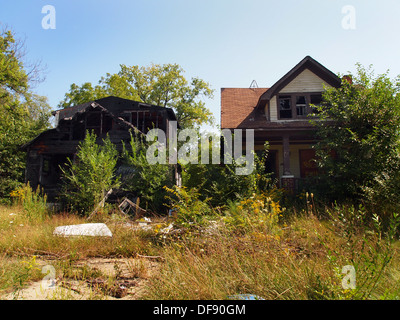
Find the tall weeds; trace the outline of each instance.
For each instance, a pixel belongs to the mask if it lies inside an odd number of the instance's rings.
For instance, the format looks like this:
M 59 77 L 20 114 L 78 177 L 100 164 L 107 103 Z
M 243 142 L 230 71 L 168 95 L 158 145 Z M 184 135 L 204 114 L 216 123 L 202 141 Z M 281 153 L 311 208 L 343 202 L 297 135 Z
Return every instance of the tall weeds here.
M 393 273 L 399 261 L 393 248 L 393 244 L 399 223 L 399 215 L 394 215 L 390 228 L 384 232 L 379 223 L 367 227 L 364 221 L 365 212 L 362 207 L 337 207 L 327 210 L 322 220 L 317 217 L 311 201 L 303 214 L 295 216 L 281 208 L 277 200 L 265 195 L 259 194 L 235 203 L 231 203 L 225 214 L 220 216 L 216 228 L 211 230 L 205 223 L 203 232 L 183 236 L 179 241 L 166 242 L 162 252 L 166 260 L 160 273 L 157 277 L 152 278 L 146 298 L 155 299 L 225 299 L 236 294 L 254 294 L 267 299 L 379 299 L 398 296 L 400 285 L 399 280 L 393 280 Z M 347 268 L 354 268 L 356 288 L 350 288 L 346 284 Z M 388 288 L 387 279 L 391 279 L 392 286 Z
M 40 222 L 44 220 L 48 212 L 47 203 L 47 197 L 38 186 L 36 190 L 33 190 L 28 181 L 28 183 L 18 188 L 11 192 L 11 196 L 14 200 L 14 204 L 22 206 L 25 216 L 32 220 Z

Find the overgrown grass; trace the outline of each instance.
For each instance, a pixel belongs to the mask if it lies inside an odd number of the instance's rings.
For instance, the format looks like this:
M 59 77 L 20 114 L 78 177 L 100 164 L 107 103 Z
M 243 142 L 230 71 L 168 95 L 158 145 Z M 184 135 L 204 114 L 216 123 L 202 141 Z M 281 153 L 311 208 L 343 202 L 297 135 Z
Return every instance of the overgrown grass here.
M 165 264 L 158 276 L 152 279 L 150 287 L 152 288 L 147 297 L 151 299 L 225 299 L 236 294 L 254 294 L 267 299 L 362 299 L 397 298 L 399 293 L 399 259 L 396 246 L 390 245 L 386 247 L 371 234 L 367 245 L 361 235 L 357 235 L 356 245 L 350 246 L 329 221 L 321 222 L 313 215 L 293 218 L 289 226 L 283 227 L 280 234 L 263 233 L 258 230 L 239 235 L 233 235 L 225 230 L 212 235 L 200 235 L 195 239 L 185 239 L 177 243 L 171 243 L 164 248 Z M 345 275 L 340 272 L 345 265 L 355 265 L 358 287 L 354 290 L 345 289 L 341 284 Z
M 173 220 L 174 228 L 167 232 L 161 232 L 172 221 L 157 223 L 151 231 L 137 230 L 126 227 L 126 218 L 115 213 L 96 216 L 95 221 L 105 222 L 113 233 L 113 238 L 89 237 L 63 238 L 53 235 L 54 228 L 61 225 L 88 223 L 87 219 L 71 214 L 45 214 L 36 219 L 26 214 L 25 209 L 21 204 L 10 207 L 0 207 L 0 275 L 0 290 L 17 292 L 29 282 L 39 280 L 44 276 L 35 266 L 35 256 L 52 259 L 58 270 L 62 270 L 65 277 L 77 278 L 73 263 L 92 257 L 114 258 L 119 257 L 133 257 L 137 255 L 160 257 L 158 273 L 150 277 L 145 265 L 132 262 L 130 268 L 135 277 L 145 277 L 149 282 L 142 299 L 226 299 L 237 294 L 254 294 L 267 299 L 398 299 L 400 295 L 400 271 L 399 243 L 395 232 L 382 228 L 379 219 L 366 222 L 364 209 L 345 206 L 320 209 L 316 210 L 314 203 L 307 200 L 303 209 L 282 208 L 272 194 L 255 195 L 217 210 L 207 208 L 206 215 L 199 219 L 200 208 L 195 194 L 185 193 L 195 205 L 195 215 L 187 204 L 183 202 L 185 216 Z M 346 274 L 342 273 L 343 266 L 354 266 L 356 273 L 356 289 L 345 288 L 343 284 Z M 78 273 L 86 279 L 99 277 L 91 271 L 81 269 Z M 102 290 L 114 290 L 115 286 L 112 281 L 102 283 Z M 174 203 L 176 214 L 179 215 L 179 203 Z M 392 227 L 397 230 L 398 226 L 394 221 Z
M 58 214 L 52 215 L 38 221 L 34 221 L 27 219 L 22 210 L 18 207 L 9 208 L 3 207 L 0 210 L 0 225 L 2 236 L 0 243 L 0 253 L 4 253 L 11 256 L 39 254 L 57 257 L 75 256 L 80 258 L 84 258 L 94 256 L 128 256 L 138 253 L 145 254 L 149 254 L 152 249 L 150 244 L 146 237 L 145 232 L 137 232 L 124 226 L 123 222 L 110 219 L 107 223 L 113 234 L 113 238 L 93 237 L 75 237 L 65 238 L 52 235 L 56 226 L 89 223 L 86 219 L 73 214 Z M 93 220 L 89 222 L 95 222 L 98 220 Z
M 157 246 L 152 246 L 149 240 L 150 235 L 144 231 L 138 232 L 124 226 L 124 221 L 109 217 L 107 223 L 113 234 L 113 238 L 93 237 L 71 237 L 67 238 L 52 235 L 56 226 L 74 224 L 89 223 L 86 219 L 73 214 L 59 214 L 47 215 L 36 220 L 25 214 L 23 206 L 15 205 L 11 207 L 0 206 L 0 289 L 4 292 L 12 290 L 16 292 L 32 281 L 41 280 L 44 276 L 39 269 L 25 270 L 23 261 L 30 261 L 37 256 L 43 259 L 52 259 L 57 265 L 61 262 L 72 262 L 92 257 L 106 257 L 110 258 L 123 257 L 133 257 L 138 254 L 145 255 L 150 255 L 157 251 Z M 92 222 L 99 222 L 95 218 Z
M 209 232 L 186 232 L 180 241 L 167 241 L 163 253 L 166 258 L 165 264 L 159 275 L 153 278 L 147 298 L 154 299 L 225 299 L 236 294 L 254 294 L 267 299 L 379 299 L 398 298 L 400 289 L 398 246 L 395 236 L 399 221 L 396 215 L 393 220 L 392 230 L 384 230 L 379 223 L 366 224 L 364 209 L 348 206 L 325 208 L 318 219 L 313 197 L 307 195 L 304 209 L 293 211 L 281 208 L 270 194 L 252 196 L 235 204 L 231 203 L 225 215 L 221 216 L 217 228 Z M 352 289 L 347 285 L 345 265 L 355 268 L 356 289 Z M 203 231 L 208 228 L 206 224 Z

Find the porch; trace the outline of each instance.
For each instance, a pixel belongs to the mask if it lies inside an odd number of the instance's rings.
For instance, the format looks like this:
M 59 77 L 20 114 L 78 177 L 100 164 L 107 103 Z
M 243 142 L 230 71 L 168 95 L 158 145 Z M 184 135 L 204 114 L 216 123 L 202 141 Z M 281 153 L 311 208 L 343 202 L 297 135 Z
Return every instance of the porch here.
M 265 172 L 271 174 L 271 178 L 276 179 L 279 187 L 286 189 L 291 192 L 301 191 L 305 184 L 307 177 L 316 176 L 318 172 L 317 165 L 315 161 L 315 151 L 312 146 L 316 143 L 312 132 L 296 131 L 290 132 L 277 132 L 273 135 L 269 131 L 269 135 L 261 134 L 255 135 L 255 150 L 262 150 L 265 141 L 269 141 L 269 151 L 268 156 L 265 162 Z

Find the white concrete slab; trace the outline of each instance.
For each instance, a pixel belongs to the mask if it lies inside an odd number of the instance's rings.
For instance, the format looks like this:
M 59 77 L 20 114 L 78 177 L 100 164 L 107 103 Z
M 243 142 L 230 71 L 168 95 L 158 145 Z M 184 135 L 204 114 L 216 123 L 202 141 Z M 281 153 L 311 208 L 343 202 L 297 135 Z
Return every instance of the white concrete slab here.
M 86 223 L 88 224 L 69 225 L 56 227 L 53 233 L 54 235 L 63 236 L 95 236 L 112 237 L 112 233 L 108 227 L 103 223 Z

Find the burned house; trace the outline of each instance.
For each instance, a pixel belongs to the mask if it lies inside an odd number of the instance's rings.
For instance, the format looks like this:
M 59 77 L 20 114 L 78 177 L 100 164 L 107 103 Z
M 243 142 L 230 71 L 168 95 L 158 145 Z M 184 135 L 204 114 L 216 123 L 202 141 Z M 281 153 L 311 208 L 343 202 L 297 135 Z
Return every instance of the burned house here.
M 27 152 L 25 179 L 34 188 L 40 185 L 49 198 L 54 197 L 58 191 L 61 173 L 60 166 L 67 162 L 67 158 L 74 159 L 79 144 L 85 137 L 87 131 L 95 133 L 100 141 L 108 135 L 112 143 L 114 143 L 119 151 L 122 151 L 123 142 L 128 142 L 131 138 L 131 133 L 137 132 L 145 134 L 152 128 L 158 128 L 167 132 L 169 121 L 178 121 L 174 112 L 171 108 L 161 107 L 111 96 L 53 112 L 55 119 L 55 128 L 45 131 L 29 142 L 22 146 L 23 150 Z

